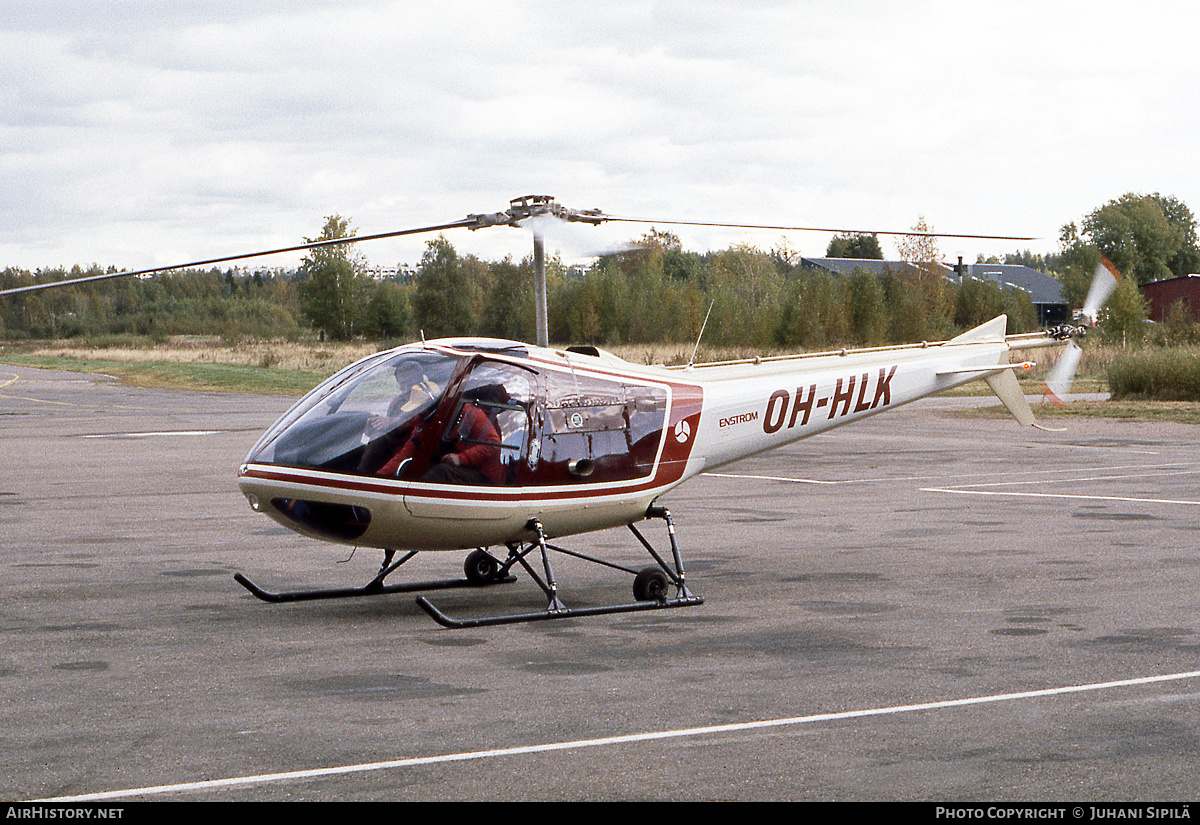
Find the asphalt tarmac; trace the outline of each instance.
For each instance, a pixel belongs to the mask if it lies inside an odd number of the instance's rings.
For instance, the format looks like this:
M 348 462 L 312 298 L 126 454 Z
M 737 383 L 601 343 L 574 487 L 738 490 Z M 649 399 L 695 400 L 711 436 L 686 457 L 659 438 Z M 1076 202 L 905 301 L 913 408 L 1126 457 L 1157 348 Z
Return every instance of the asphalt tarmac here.
M 305 540 L 251 511 L 235 486 L 235 470 L 258 436 L 291 402 L 275 397 L 131 389 L 100 377 L 0 366 L 0 559 L 5 575 L 0 610 L 0 799 L 165 800 L 693 800 L 1158 801 L 1195 799 L 1200 787 L 1200 430 L 1192 426 L 1067 418 L 1062 434 L 1022 428 L 1010 419 L 963 417 L 961 401 L 933 399 L 696 478 L 664 498 L 675 516 L 691 587 L 707 601 L 699 607 L 466 630 L 441 629 L 406 594 L 339 602 L 262 603 L 233 582 L 239 570 L 267 588 L 360 586 L 375 574 L 381 554 Z M 542 608 L 542 593 L 523 576 L 513 585 L 432 594 L 433 602 L 456 616 Z M 562 558 L 555 567 L 566 603 L 580 606 L 630 600 L 628 576 Z M 639 567 L 645 556 L 626 531 L 614 530 L 562 543 Z M 419 555 L 409 576 L 422 579 L 461 575 L 460 553 Z M 647 524 L 648 535 L 666 547 L 661 527 Z

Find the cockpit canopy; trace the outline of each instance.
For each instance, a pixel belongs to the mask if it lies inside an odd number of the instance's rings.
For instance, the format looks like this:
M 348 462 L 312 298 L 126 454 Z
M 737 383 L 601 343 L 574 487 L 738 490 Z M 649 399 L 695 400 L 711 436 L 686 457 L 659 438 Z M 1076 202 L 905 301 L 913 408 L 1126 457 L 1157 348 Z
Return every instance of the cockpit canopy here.
M 374 430 L 403 428 L 435 408 L 462 359 L 439 351 L 418 350 L 383 353 L 367 358 L 340 371 L 310 392 L 264 434 L 248 456 L 247 462 L 353 472 L 357 470 L 361 449 Z
M 620 380 L 573 370 L 563 371 L 520 360 L 526 352 L 412 345 L 366 358 L 337 373 L 309 393 L 264 434 L 247 457 L 247 463 L 316 469 L 333 473 L 479 486 L 540 486 L 628 480 L 650 476 L 660 455 L 669 397 L 667 386 Z

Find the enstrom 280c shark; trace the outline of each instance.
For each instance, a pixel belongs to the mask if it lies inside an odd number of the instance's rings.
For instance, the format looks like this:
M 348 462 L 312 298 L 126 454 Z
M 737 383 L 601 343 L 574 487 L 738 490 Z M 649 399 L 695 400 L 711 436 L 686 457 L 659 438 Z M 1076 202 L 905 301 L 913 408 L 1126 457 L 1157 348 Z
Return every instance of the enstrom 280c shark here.
M 270 592 L 238 573 L 235 579 L 258 598 L 272 602 L 354 597 L 512 582 L 518 565 L 546 593 L 546 610 L 460 619 L 450 618 L 422 596 L 418 604 L 444 627 L 463 627 L 692 606 L 704 601 L 690 590 L 671 514 L 657 500 L 700 473 L 872 416 L 973 381 L 984 381 L 1022 425 L 1038 426 L 1015 374 L 1033 366 L 1025 354 L 1045 348 L 1070 347 L 1048 384 L 1060 396 L 1069 384 L 1085 326 L 1064 325 L 1038 333 L 1007 335 L 1004 315 L 946 341 L 670 367 L 633 364 L 595 347 L 550 348 L 546 341 L 541 236 L 535 233 L 539 345 L 495 339 L 457 338 L 422 341 L 375 354 L 342 369 L 303 397 L 258 440 L 237 472 L 237 483 L 253 509 L 304 535 L 341 544 L 381 548 L 385 556 L 377 576 L 362 587 Z M 633 602 L 570 608 L 561 600 L 551 561 L 556 551 L 633 575 Z M 516 226 L 541 215 L 591 223 L 625 219 L 564 209 L 545 195 L 515 199 L 508 211 L 438 226 L 337 241 L 347 243 L 461 227 Z M 653 562 L 639 571 L 550 543 L 575 534 L 626 526 Z M 386 585 L 388 576 L 422 551 L 466 551 L 463 578 Z M 1082 314 L 1092 323 L 1117 280 L 1108 262 L 1100 267 Z M 665 522 L 670 554 L 656 550 L 636 525 L 649 518 Z M 193 266 L 335 244 L 327 241 L 183 265 Z M 159 268 L 82 280 L 165 271 Z

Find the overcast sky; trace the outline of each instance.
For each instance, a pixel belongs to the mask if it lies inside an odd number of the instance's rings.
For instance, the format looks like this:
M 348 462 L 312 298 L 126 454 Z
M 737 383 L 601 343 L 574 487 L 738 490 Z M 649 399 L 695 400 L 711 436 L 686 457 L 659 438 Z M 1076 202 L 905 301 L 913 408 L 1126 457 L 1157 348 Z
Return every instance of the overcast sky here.
M 1189 2 L 754 2 L 554 2 L 539 0 L 438 3 L 334 0 L 3 0 L 0 17 L 0 265 L 29 269 L 92 263 L 140 268 L 289 245 L 319 234 L 326 215 L 343 214 L 362 235 L 451 221 L 475 212 L 502 211 L 519 194 L 550 194 L 566 206 L 634 217 L 876 229 L 908 229 L 922 216 L 940 231 L 1039 236 L 1036 242 L 940 242 L 946 256 L 1056 250 L 1060 226 L 1127 192 L 1172 194 L 1200 213 L 1200 62 L 1196 58 L 1200 5 Z M 527 231 L 503 228 L 447 234 L 459 251 L 490 259 L 531 254 Z M 548 245 L 572 259 L 638 236 L 649 226 L 609 224 L 549 236 Z M 747 242 L 769 250 L 784 232 L 676 228 L 686 248 L 701 251 Z M 381 266 L 419 262 L 425 238 L 364 245 L 359 252 Z M 788 233 L 789 245 L 808 256 L 823 255 L 829 234 Z

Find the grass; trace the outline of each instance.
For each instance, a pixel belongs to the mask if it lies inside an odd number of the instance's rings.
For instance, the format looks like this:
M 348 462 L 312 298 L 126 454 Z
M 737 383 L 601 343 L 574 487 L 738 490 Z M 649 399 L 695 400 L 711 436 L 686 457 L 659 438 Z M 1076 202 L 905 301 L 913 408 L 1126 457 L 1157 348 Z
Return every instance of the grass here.
M 1107 418 L 1147 422 L 1169 422 L 1200 425 L 1200 406 L 1186 402 L 1148 401 L 1089 401 L 1079 400 L 1061 406 L 1045 403 L 1035 403 L 1031 405 L 1037 420 L 1041 423 L 1056 419 L 1069 418 Z M 964 417 L 1011 418 L 1010 414 L 1003 405 L 998 404 L 967 410 L 956 411 L 956 415 Z
M 56 355 L 11 355 L 6 353 L 0 356 L 0 362 L 23 366 L 109 375 L 135 386 L 145 387 L 289 395 L 299 395 L 310 389 L 325 376 L 313 372 L 236 364 L 144 360 L 130 361 L 108 358 L 84 358 Z
M 329 344 L 318 342 L 252 342 L 230 345 L 216 339 L 179 336 L 158 344 L 147 341 L 126 341 L 114 346 L 103 343 L 93 345 L 77 342 L 28 342 L 0 347 L 0 363 L 110 375 L 135 386 L 180 389 L 289 395 L 300 395 L 343 366 L 378 350 L 375 346 L 367 344 Z

